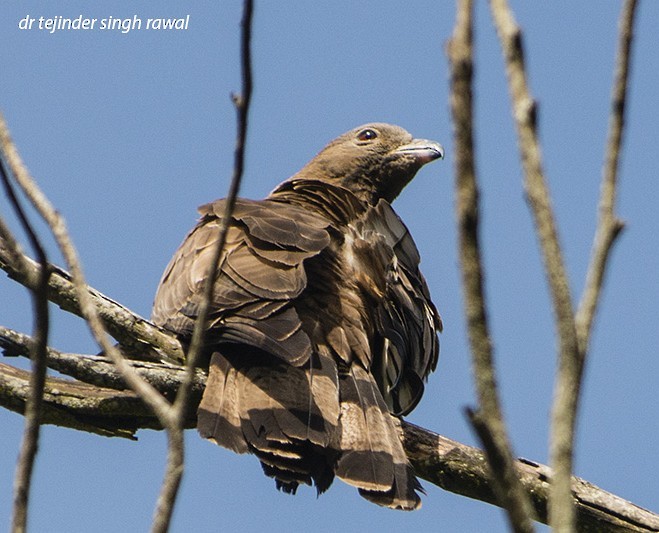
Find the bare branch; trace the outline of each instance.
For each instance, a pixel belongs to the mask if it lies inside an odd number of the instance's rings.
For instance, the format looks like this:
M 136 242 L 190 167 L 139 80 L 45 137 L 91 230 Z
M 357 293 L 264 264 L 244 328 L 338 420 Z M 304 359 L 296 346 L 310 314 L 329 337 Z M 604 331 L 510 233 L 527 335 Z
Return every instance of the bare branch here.
M 67 380 L 48 378 L 46 387 L 43 422 L 109 436 L 133 437 L 138 428 L 161 429 L 161 425 L 150 410 L 133 392 L 126 390 L 114 390 Z M 409 458 L 418 476 L 446 490 L 495 505 L 501 505 L 492 488 L 492 478 L 485 455 L 480 451 L 404 421 L 404 445 Z M 608 532 L 618 531 L 659 532 L 659 516 L 622 499 L 578 478 L 572 478 L 572 488 L 577 508 L 577 523 L 579 531 Z M 519 460 L 514 463 L 523 487 L 533 502 L 538 520 L 546 523 L 549 482 L 552 476 L 549 468 L 533 461 Z M 20 413 L 24 410 L 30 373 L 0 363 L 0 405 Z M 183 379 L 184 367 L 147 362 L 131 361 L 141 375 L 166 397 L 174 397 Z M 67 365 L 98 369 L 97 382 L 112 380 L 101 375 L 107 373 L 117 376 L 118 372 L 106 359 L 74 354 L 60 354 L 65 359 L 86 359 L 90 361 Z M 194 382 L 192 403 L 185 420 L 185 428 L 194 428 L 196 424 L 196 405 L 200 400 L 205 382 L 205 373 L 198 369 Z M 21 342 L 26 336 L 12 332 L 11 340 L 5 340 L 3 346 L 15 354 L 28 347 Z M 0 331 L 1 341 L 9 330 Z M 60 353 L 51 349 L 50 353 Z
M 175 414 L 173 426 L 168 429 L 168 450 L 166 471 L 157 504 L 152 528 L 153 532 L 164 532 L 168 530 L 178 490 L 184 469 L 184 423 L 190 401 L 190 389 L 203 345 L 206 331 L 208 315 L 213 298 L 216 277 L 221 254 L 225 243 L 228 224 L 233 211 L 240 186 L 244 165 L 245 142 L 248 123 L 248 113 L 252 90 L 251 53 L 251 25 L 253 10 L 253 0 L 244 0 L 243 17 L 241 23 L 242 94 L 232 96 L 237 112 L 237 135 L 234 156 L 234 169 L 223 216 L 221 220 L 217 239 L 212 250 L 212 254 L 204 286 L 203 297 L 200 304 L 187 357 L 185 378 L 178 391 L 174 407 Z
M 14 486 L 14 499 L 12 523 L 12 532 L 24 532 L 27 528 L 28 504 L 34 463 L 38 449 L 43 393 L 46 376 L 46 355 L 49 331 L 49 314 L 47 294 L 49 273 L 47 255 L 22 206 L 15 192 L 5 168 L 4 161 L 0 161 L 0 173 L 6 192 L 39 260 L 39 271 L 35 288 L 31 290 L 34 310 L 34 339 L 29 351 L 32 364 L 32 371 L 30 375 L 30 391 L 25 412 L 25 427 L 17 464 Z M 0 134 L 0 150 L 4 152 L 5 146 L 8 137 L 3 130 Z
M 485 455 L 479 450 L 454 441 L 409 423 L 403 422 L 406 452 L 417 474 L 422 478 L 446 490 L 495 505 L 502 505 L 495 495 L 488 462 Z M 582 532 L 655 532 L 659 530 L 659 515 L 652 513 L 601 489 L 580 478 L 572 477 L 571 481 L 577 516 L 577 531 Z M 534 505 L 536 520 L 547 524 L 547 507 L 552 473 L 549 467 L 526 459 L 514 462 L 521 484 Z
M 129 350 L 129 354 L 138 354 L 149 359 L 170 359 L 176 361 L 183 361 L 185 357 L 180 342 L 160 328 L 88 285 L 87 290 L 92 301 L 109 332 L 121 345 L 123 349 Z M 11 243 L 0 225 L 0 268 L 6 272 L 8 276 L 29 289 L 36 288 L 39 268 L 36 262 L 22 254 L 20 247 Z M 78 316 L 82 316 L 74 284 L 72 283 L 70 274 L 57 266 L 49 264 L 50 272 L 48 298 L 62 309 Z
M 61 380 L 46 380 L 42 420 L 104 435 L 131 437 L 139 427 L 166 428 L 168 432 L 168 466 L 153 525 L 154 531 L 167 531 L 183 467 L 183 429 L 195 426 L 194 409 L 200 398 L 204 378 L 195 367 L 198 348 L 193 349 L 186 368 L 128 362 L 108 343 L 99 315 L 112 335 L 136 354 L 142 350 L 150 357 L 167 354 L 183 362 L 183 350 L 176 339 L 84 284 L 79 262 L 61 219 L 26 172 L 1 121 L 6 156 L 17 181 L 51 227 L 74 276 L 50 266 L 39 252 L 41 266 L 25 256 L 0 218 L 0 266 L 30 289 L 45 294 L 47 282 L 48 298 L 90 320 L 91 329 L 112 360 L 61 353 L 46 347 L 45 332 L 38 344 L 42 359 L 93 385 Z M 635 0 L 627 0 L 623 11 L 610 128 L 599 210 L 600 215 L 585 289 L 575 318 L 547 187 L 544 178 L 536 127 L 536 106 L 527 87 L 520 32 L 504 0 L 491 0 L 493 15 L 505 54 L 525 173 L 525 185 L 538 232 L 553 301 L 560 342 L 559 369 L 553 414 L 552 451 L 553 476 L 551 522 L 556 528 L 601 531 L 659 531 L 659 518 L 571 476 L 572 448 L 581 374 L 610 250 L 623 224 L 614 214 L 618 163 L 624 123 L 624 110 Z M 471 128 L 471 0 L 461 1 L 461 17 L 450 50 L 454 64 L 454 84 L 467 89 L 454 96 L 459 194 L 458 210 L 465 256 L 476 260 L 474 269 L 463 268 L 465 291 L 473 290 L 473 299 L 465 297 L 481 409 L 472 419 L 488 453 L 488 464 L 480 452 L 405 423 L 406 450 L 419 475 L 440 486 L 453 476 L 461 482 L 456 492 L 506 506 L 515 529 L 526 531 L 530 512 L 519 487 L 526 489 L 541 520 L 546 520 L 549 469 L 537 463 L 513 461 L 499 408 L 483 292 L 483 281 L 478 244 L 478 192 L 475 177 Z M 252 1 L 246 0 L 243 22 L 243 93 L 233 97 L 238 116 L 234 174 L 216 252 L 219 259 L 244 163 L 244 145 L 251 86 L 249 40 Z M 19 412 L 27 412 L 30 395 L 38 391 L 41 369 L 28 373 L 0 364 L 0 404 Z M 15 353 L 32 350 L 35 341 L 0 327 L 0 345 Z M 196 325 L 194 346 L 202 346 L 207 310 L 203 310 Z M 216 261 L 212 261 L 212 270 L 207 277 L 206 306 L 211 301 Z M 445 465 L 456 457 L 462 471 Z M 142 398 L 124 387 L 128 386 L 147 396 Z M 457 43 L 469 47 L 466 56 Z M 46 306 L 44 295 L 37 303 Z M 457 107 L 465 113 L 459 120 Z M 584 496 L 592 488 L 595 495 Z
M 253 0 L 244 0 L 243 17 L 241 23 L 241 54 L 242 76 L 242 95 L 232 95 L 237 114 L 237 133 L 234 154 L 234 168 L 228 194 L 226 198 L 225 208 L 221 221 L 205 281 L 203 296 L 199 309 L 189 349 L 187 355 L 188 381 L 184 382 L 180 399 L 177 398 L 177 404 L 184 410 L 186 399 L 185 391 L 192 378 L 203 343 L 206 330 L 209 310 L 212 302 L 219 261 L 225 243 L 228 224 L 233 211 L 243 175 L 245 152 L 245 143 L 247 131 L 249 106 L 251 100 L 252 86 L 251 57 L 251 29 L 253 9 Z
M 245 0 L 243 8 L 243 17 L 241 23 L 241 54 L 242 76 L 242 91 L 240 95 L 231 95 L 236 108 L 237 118 L 237 133 L 234 154 L 234 168 L 229 190 L 226 200 L 224 212 L 219 226 L 218 237 L 214 245 L 213 252 L 206 276 L 202 301 L 199 307 L 198 314 L 188 353 L 188 367 L 193 370 L 203 343 L 209 309 L 212 302 L 219 261 L 225 242 L 228 224 L 234 209 L 243 174 L 245 153 L 245 143 L 247 131 L 249 106 L 251 100 L 252 86 L 251 59 L 251 25 L 253 9 L 253 0 Z
M 577 330 L 581 345 L 585 351 L 589 343 L 590 334 L 600 295 L 610 252 L 614 243 L 624 226 L 623 222 L 615 216 L 614 210 L 616 198 L 617 176 L 625 119 L 626 100 L 633 35 L 633 26 L 637 4 L 636 0 L 627 0 L 624 5 L 619 24 L 619 37 L 615 77 L 613 85 L 610 121 L 601 189 L 598 224 L 594 240 L 586 282 L 576 317 Z
M 589 338 L 611 248 L 623 225 L 614 215 L 617 172 L 624 121 L 624 112 L 633 24 L 636 2 L 628 0 L 624 6 L 620 24 L 619 51 L 613 93 L 613 103 L 601 195 L 599 220 L 586 285 L 576 318 L 573 314 L 567 276 L 562 258 L 549 196 L 542 169 L 540 151 L 536 128 L 535 105 L 529 93 L 524 65 L 521 33 L 505 0 L 491 0 L 492 13 L 505 56 L 525 175 L 525 185 L 539 236 L 554 306 L 559 339 L 559 366 L 552 412 L 551 455 L 554 474 L 550 524 L 559 531 L 573 531 L 575 519 L 570 488 L 574 436 L 580 389 Z
M 47 366 L 52 369 L 83 382 L 101 388 L 108 388 L 118 390 L 126 390 L 128 386 L 125 380 L 110 359 L 106 357 L 61 352 L 48 346 L 46 353 Z M 133 368 L 163 394 L 167 398 L 173 400 L 176 396 L 171 392 L 179 389 L 179 382 L 183 382 L 186 367 L 165 363 L 131 360 Z M 0 325 L 0 346 L 6 357 L 29 357 L 29 351 L 33 341 L 31 337 Z M 203 391 L 206 373 L 198 367 L 195 371 L 191 387 L 192 394 L 198 401 Z M 174 384 L 162 383 L 157 380 L 158 376 L 165 378 L 173 375 Z M 151 371 L 155 369 L 165 369 L 168 371 L 158 374 Z
M 568 279 L 562 255 L 549 193 L 542 167 L 542 160 L 536 125 L 536 104 L 530 94 L 526 78 L 521 32 L 505 0 L 490 0 L 492 15 L 505 57 L 508 78 L 513 105 L 513 113 L 517 127 L 519 146 L 525 177 L 525 189 L 533 215 L 551 293 L 559 343 L 558 367 L 552 412 L 552 425 L 550 449 L 551 461 L 554 471 L 551 504 L 550 523 L 557 531 L 572 532 L 575 526 L 575 513 L 571 491 L 571 477 L 573 458 L 573 446 L 580 385 L 579 376 L 585 354 L 579 345 Z
M 478 187 L 475 168 L 473 142 L 472 82 L 473 62 L 472 25 L 473 9 L 472 0 L 461 0 L 458 4 L 457 22 L 448 50 L 451 67 L 451 106 L 455 128 L 457 214 L 460 239 L 460 256 L 466 316 L 479 404 L 479 414 L 471 414 L 470 418 L 485 448 L 492 473 L 493 486 L 501 504 L 507 511 L 512 529 L 519 532 L 533 531 L 531 519 L 532 509 L 518 479 L 498 397 L 493 358 L 493 352 L 489 332 L 483 285 L 483 274 L 478 231 L 479 221 Z
M 17 278 L 24 281 L 18 281 L 29 289 L 36 289 L 39 282 L 39 265 L 24 255 L 22 248 L 14 236 L 9 227 L 0 216 L 0 268 L 7 271 L 10 277 Z M 4 265 L 11 265 L 11 269 L 7 270 Z

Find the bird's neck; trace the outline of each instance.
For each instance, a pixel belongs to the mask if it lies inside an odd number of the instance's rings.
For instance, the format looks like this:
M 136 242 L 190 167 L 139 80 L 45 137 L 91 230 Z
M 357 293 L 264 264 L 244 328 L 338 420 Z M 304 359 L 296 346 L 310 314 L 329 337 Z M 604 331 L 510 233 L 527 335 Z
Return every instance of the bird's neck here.
M 291 178 L 281 184 L 269 195 L 268 199 L 276 201 L 294 204 L 315 211 L 338 225 L 346 225 L 357 219 L 370 207 L 369 203 L 360 199 L 349 189 L 318 180 L 299 178 Z

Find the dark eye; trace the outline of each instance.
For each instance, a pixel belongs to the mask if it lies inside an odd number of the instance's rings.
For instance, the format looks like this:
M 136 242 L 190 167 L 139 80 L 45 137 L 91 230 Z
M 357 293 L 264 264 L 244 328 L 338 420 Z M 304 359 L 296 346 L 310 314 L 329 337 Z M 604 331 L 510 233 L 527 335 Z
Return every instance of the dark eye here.
M 371 129 L 365 129 L 358 133 L 357 138 L 358 140 L 362 141 L 366 141 L 375 139 L 378 135 L 376 131 Z

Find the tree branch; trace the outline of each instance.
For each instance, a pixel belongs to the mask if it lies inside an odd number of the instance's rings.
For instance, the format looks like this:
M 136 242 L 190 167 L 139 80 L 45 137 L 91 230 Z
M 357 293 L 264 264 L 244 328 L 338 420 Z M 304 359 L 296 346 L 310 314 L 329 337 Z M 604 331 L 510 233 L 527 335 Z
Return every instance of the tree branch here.
M 200 303 L 189 348 L 186 355 L 186 372 L 176 395 L 172 425 L 168 429 L 168 448 L 166 470 L 155 511 L 152 531 L 165 533 L 169 528 L 174 507 L 184 469 L 184 428 L 191 397 L 190 390 L 207 329 L 207 318 L 212 303 L 219 262 L 225 243 L 228 226 L 239 190 L 244 166 L 245 141 L 247 132 L 249 107 L 252 89 L 251 54 L 251 25 L 253 10 L 253 0 L 244 0 L 243 16 L 241 24 L 242 95 L 231 95 L 237 111 L 237 133 L 235 151 L 234 168 L 223 216 L 220 222 L 217 239 L 213 245 L 211 258 L 203 289 L 203 296 Z
M 130 390 L 117 390 L 71 380 L 50 378 L 46 382 L 42 422 L 108 436 L 116 436 L 135 439 L 135 433 L 139 428 L 162 429 L 160 422 L 142 401 Z M 404 421 L 404 445 L 409 458 L 416 472 L 421 478 L 446 490 L 495 505 L 501 505 L 493 490 L 491 474 L 484 454 L 479 450 L 454 441 Z M 578 531 L 617 532 L 659 532 L 659 516 L 639 507 L 574 476 L 571 486 L 576 503 Z M 88 374 L 95 370 L 94 382 L 102 383 L 116 383 L 122 376 L 108 359 L 83 355 L 65 354 L 49 349 L 47 363 L 61 371 L 67 366 L 72 375 Z M 545 466 L 525 459 L 514 462 L 523 487 L 533 503 L 537 520 L 547 523 L 547 501 L 552 470 Z M 0 363 L 0 405 L 15 412 L 23 413 L 29 386 L 29 372 Z M 183 378 L 185 367 L 142 361 L 130 361 L 136 371 L 165 397 L 174 398 Z M 29 337 L 4 328 L 0 332 L 0 346 L 11 355 L 23 355 L 29 343 Z M 193 380 L 191 406 L 185 419 L 185 428 L 193 428 L 196 424 L 196 405 L 202 396 L 206 375 L 198 369 Z
M 531 506 L 518 478 L 498 396 L 492 345 L 490 337 L 485 303 L 483 273 L 479 239 L 479 205 L 473 143 L 472 79 L 473 65 L 473 6 L 471 0 L 461 0 L 458 4 L 458 14 L 454 32 L 448 47 L 448 53 L 451 66 L 451 106 L 455 133 L 456 189 L 463 295 L 479 405 L 478 413 L 470 412 L 469 418 L 486 451 L 498 500 L 506 510 L 512 529 L 518 532 L 533 531 Z
M 4 161 L 0 161 L 0 174 L 7 194 L 21 223 L 27 234 L 35 254 L 39 259 L 39 270 L 35 288 L 31 290 L 34 310 L 34 340 L 29 351 L 32 364 L 32 371 L 30 377 L 30 390 L 25 413 L 25 427 L 15 474 L 13 516 L 12 521 L 12 531 L 21 533 L 27 530 L 28 504 L 33 468 L 38 448 L 43 394 L 47 369 L 45 361 L 49 334 L 49 313 L 47 295 L 49 273 L 47 255 L 15 192 L 5 167 Z M 7 130 L 4 126 L 4 120 L 0 117 L 0 149 L 4 152 L 9 139 Z M 3 233 L 9 234 L 8 229 L 3 222 Z M 14 255 L 20 253 L 17 248 Z M 11 242 L 16 242 L 12 235 Z
M 50 228 L 64 258 L 72 272 L 71 280 L 80 311 L 97 342 L 112 359 L 124 376 L 132 389 L 142 396 L 162 421 L 166 424 L 170 415 L 168 403 L 146 382 L 140 379 L 117 348 L 111 344 L 97 310 L 95 302 L 88 291 L 78 254 L 70 238 L 63 218 L 55 209 L 30 175 L 22 161 L 15 146 L 12 142 L 4 119 L 0 116 L 0 134 L 2 141 L 2 153 L 16 181 L 25 195 Z
M 0 137 L 2 153 L 17 183 L 27 198 L 49 227 L 62 254 L 72 273 L 73 292 L 79 305 L 79 310 L 97 343 L 112 360 L 130 388 L 145 402 L 157 417 L 161 425 L 167 428 L 170 443 L 174 432 L 182 433 L 182 429 L 177 428 L 175 414 L 168 401 L 152 386 L 138 375 L 117 347 L 111 343 L 97 309 L 96 304 L 87 287 L 78 254 L 69 235 L 63 217 L 58 213 L 30 175 L 23 163 L 10 137 L 4 119 L 0 116 Z M 24 531 L 27 511 L 27 491 L 29 487 L 29 475 L 32 461 L 36 452 L 36 439 L 39 422 L 31 412 L 35 408 L 31 408 L 26 428 L 26 438 L 22 449 L 26 455 L 19 460 L 16 479 L 16 488 L 17 492 L 14 525 L 15 531 Z M 39 277 L 37 286 L 42 298 L 42 305 L 47 308 L 46 294 L 48 287 L 48 275 Z M 48 265 L 44 255 L 42 259 L 41 272 L 47 272 Z M 172 455 L 173 446 L 168 446 L 168 456 Z M 40 389 L 34 388 L 35 394 L 40 394 Z M 41 352 L 45 350 L 46 344 L 44 340 Z M 166 531 L 168 523 L 159 531 Z M 15 251 L 11 256 L 16 257 Z M 30 427 L 36 425 L 35 430 Z M 45 365 L 43 371 L 45 378 Z
M 581 379 L 585 356 L 585 346 L 580 344 L 565 265 L 562 256 L 549 192 L 544 175 L 536 121 L 537 113 L 536 104 L 531 96 L 527 83 L 521 32 L 505 0 L 490 0 L 492 15 L 504 54 L 525 179 L 525 188 L 534 219 L 551 293 L 559 342 L 558 371 L 555 387 L 550 440 L 551 462 L 555 472 L 552 490 L 550 523 L 557 531 L 572 532 L 575 526 L 575 514 L 570 482 L 573 465 L 573 447 Z
M 613 106 L 600 205 L 600 217 L 585 289 L 578 315 L 574 315 L 566 270 L 563 261 L 548 189 L 545 181 L 536 126 L 536 105 L 529 92 L 523 56 L 522 35 L 505 0 L 490 0 L 491 11 L 504 53 L 525 178 L 525 188 L 534 217 L 552 297 L 559 341 L 559 365 L 552 411 L 552 423 L 550 452 L 552 465 L 555 473 L 552 490 L 550 523 L 557 531 L 574 532 L 575 520 L 571 482 L 574 438 L 579 397 L 589 337 L 611 247 L 623 224 L 613 215 L 618 161 L 624 122 L 624 108 L 633 23 L 636 1 L 628 0 L 624 7 L 620 25 L 619 59 L 613 93 Z
M 186 358 L 180 342 L 162 329 L 88 285 L 86 289 L 109 333 L 118 341 L 129 356 L 138 355 L 149 360 L 168 359 L 181 362 Z M 9 277 L 29 289 L 35 288 L 37 284 L 39 268 L 37 263 L 21 253 L 19 247 L 10 246 L 4 235 L 0 232 L 0 269 L 4 270 Z M 82 318 L 77 295 L 69 273 L 55 265 L 49 264 L 50 276 L 48 283 L 48 299 L 64 310 Z
M 633 37 L 633 26 L 637 4 L 636 0 L 627 0 L 624 5 L 619 24 L 619 39 L 615 73 L 613 87 L 608 139 L 606 148 L 600 199 L 598 224 L 594 240 L 586 282 L 576 317 L 577 330 L 581 345 L 586 349 L 589 343 L 590 334 L 600 295 L 611 249 L 616 239 L 624 227 L 624 223 L 614 215 L 617 184 L 617 177 L 625 120 L 626 99 Z
M 567 376 L 580 375 L 610 249 L 622 225 L 613 214 L 617 170 L 624 120 L 624 105 L 635 0 L 628 0 L 623 11 L 619 55 L 609 138 L 600 205 L 600 216 L 586 288 L 575 320 L 547 189 L 544 179 L 535 125 L 535 105 L 526 86 L 520 33 L 504 0 L 491 0 L 493 15 L 505 51 L 526 177 L 527 192 L 537 225 L 553 299 L 560 340 L 560 375 L 556 390 L 556 404 L 573 419 L 565 423 L 569 434 L 559 430 L 557 406 L 554 411 L 554 433 L 570 446 L 562 448 L 558 440 L 552 446 L 552 460 L 557 472 L 553 477 L 549 468 L 529 461 L 514 461 L 514 466 L 540 520 L 547 521 L 548 481 L 554 477 L 563 481 L 554 484 L 568 510 L 572 508 L 572 498 L 576 499 L 576 525 L 583 531 L 659 531 L 659 517 L 571 476 L 571 464 L 565 466 L 557 458 L 566 458 L 570 464 L 578 391 L 570 390 Z M 44 385 L 42 421 L 104 435 L 132 438 L 139 428 L 168 429 L 170 452 L 186 427 L 195 427 L 195 409 L 203 390 L 206 375 L 191 364 L 187 367 L 124 360 L 105 338 L 99 319 L 93 328 L 111 359 L 61 353 L 42 344 L 48 364 L 82 381 L 47 379 Z M 62 220 L 32 182 L 10 141 L 4 151 L 14 174 L 28 196 L 49 224 L 73 273 L 73 277 L 41 259 L 41 266 L 24 256 L 0 219 L 0 266 L 16 280 L 35 291 L 48 271 L 48 298 L 66 310 L 85 317 L 99 316 L 109 331 L 131 354 L 153 359 L 185 360 L 180 343 L 171 335 L 84 284 L 80 266 Z M 404 422 L 406 450 L 420 477 L 449 490 L 495 504 L 506 499 L 494 494 L 494 483 L 483 453 Z M 25 414 L 30 395 L 39 387 L 30 386 L 30 379 L 38 380 L 33 374 L 0 363 L 0 405 Z M 0 332 L 0 344 L 13 355 L 28 354 L 36 340 L 3 328 Z M 491 348 L 485 319 L 480 340 L 472 340 L 472 346 L 486 346 L 473 352 L 491 361 Z M 552 522 L 558 529 L 574 526 L 574 517 L 554 518 L 565 512 L 557 503 L 552 508 Z M 464 225 L 477 237 L 477 191 L 474 180 L 471 201 L 476 208 L 476 219 L 464 211 Z M 241 173 L 244 141 L 239 124 L 235 172 Z M 175 471 L 182 463 L 182 447 L 178 458 L 169 456 L 168 463 Z M 235 98 L 240 124 L 241 108 L 248 90 Z M 468 322 L 486 314 L 483 307 L 473 309 Z M 482 296 L 482 273 L 478 270 L 474 276 Z M 153 390 L 141 398 L 129 388 Z M 472 145 L 468 149 L 472 167 L 464 172 L 474 174 Z M 495 456 L 498 446 L 487 446 L 491 457 Z M 168 402 L 177 398 L 175 410 L 170 409 Z M 489 379 L 495 384 L 491 363 Z M 472 245 L 478 258 L 477 239 Z M 156 522 L 153 529 L 164 530 Z M 510 453 L 507 462 L 513 463 Z

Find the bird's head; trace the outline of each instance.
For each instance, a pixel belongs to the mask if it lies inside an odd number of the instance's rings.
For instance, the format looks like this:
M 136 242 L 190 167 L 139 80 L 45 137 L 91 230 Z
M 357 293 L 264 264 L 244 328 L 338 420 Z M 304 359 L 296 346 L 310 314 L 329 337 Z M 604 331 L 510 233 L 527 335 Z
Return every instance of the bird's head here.
M 375 205 L 381 197 L 391 203 L 424 164 L 443 157 L 445 151 L 439 143 L 423 139 L 414 139 L 410 133 L 398 126 L 382 123 L 369 123 L 354 129 L 333 140 L 293 178 L 315 179 L 339 185 L 350 190 L 361 199 Z

